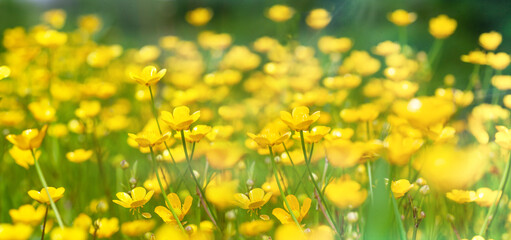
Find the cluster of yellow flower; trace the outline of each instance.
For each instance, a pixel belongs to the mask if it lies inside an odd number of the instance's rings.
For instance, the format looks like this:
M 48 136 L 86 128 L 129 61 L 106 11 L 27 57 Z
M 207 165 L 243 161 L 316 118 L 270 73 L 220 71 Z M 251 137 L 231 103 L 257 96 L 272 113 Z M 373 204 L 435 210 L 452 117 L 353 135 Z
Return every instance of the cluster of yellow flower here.
M 461 61 L 475 65 L 468 81 L 457 83 L 454 75 L 447 75 L 439 87 L 429 93 L 427 86 L 432 85 L 443 41 L 454 33 L 457 27 L 457 21 L 442 14 L 429 20 L 429 32 L 435 39 L 429 54 L 415 50 L 406 41 L 406 28 L 418 19 L 418 15 L 401 9 L 390 13 L 387 19 L 399 28 L 399 42 L 383 41 L 369 51 L 353 49 L 353 39 L 346 37 L 322 36 L 317 38 L 317 46 L 305 46 L 293 41 L 285 43 L 266 35 L 247 45 L 234 45 L 231 34 L 200 31 L 195 42 L 175 36 L 163 36 L 157 45 L 125 50 L 121 45 L 102 45 L 92 40 L 103 24 L 96 15 L 80 16 L 77 29 L 67 32 L 61 31 L 66 23 L 66 12 L 52 9 L 44 14 L 43 23 L 28 30 L 20 27 L 5 30 L 0 75 L 0 124 L 6 137 L 0 143 L 1 150 L 13 143 L 1 164 L 9 166 L 10 160 L 29 171 L 26 178 L 16 178 L 6 184 L 2 176 L 0 186 L 21 181 L 20 188 L 44 188 L 13 195 L 11 201 L 2 201 L 0 208 L 8 207 L 12 223 L 0 223 L 0 239 L 28 239 L 33 235 L 49 233 L 52 239 L 120 238 L 167 239 L 239 239 L 255 237 L 267 239 L 357 239 L 372 231 L 366 219 L 377 206 L 393 208 L 389 231 L 381 234 L 383 239 L 436 238 L 440 235 L 470 236 L 477 240 L 485 238 L 492 222 L 502 225 L 504 209 L 496 210 L 508 200 L 505 193 L 510 168 L 511 131 L 503 125 L 510 126 L 511 95 L 501 96 L 502 91 L 511 90 L 511 76 L 502 74 L 511 61 L 507 53 L 495 51 L 502 42 L 502 35 L 494 31 L 481 34 L 479 43 L 483 49 L 461 56 Z M 334 17 L 326 9 L 314 9 L 305 17 L 305 23 L 316 31 L 325 28 Z M 263 14 L 277 25 L 296 17 L 296 10 L 287 5 L 274 5 Z M 213 17 L 213 10 L 198 8 L 186 13 L 186 21 L 193 26 L 205 26 Z M 29 197 L 37 202 L 22 205 Z M 65 187 L 53 188 L 46 181 Z M 131 210 L 127 215 L 117 205 Z M 53 229 L 53 218 L 60 226 Z M 450 223 L 439 227 L 439 221 Z M 36 174 L 40 183 L 31 177 Z

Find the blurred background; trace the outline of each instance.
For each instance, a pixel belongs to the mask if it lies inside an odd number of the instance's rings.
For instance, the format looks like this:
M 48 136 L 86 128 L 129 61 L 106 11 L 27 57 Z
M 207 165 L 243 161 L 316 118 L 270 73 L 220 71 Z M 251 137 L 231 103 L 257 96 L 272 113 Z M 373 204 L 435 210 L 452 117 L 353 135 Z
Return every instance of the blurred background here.
M 198 33 L 203 30 L 212 30 L 217 32 L 233 34 L 234 44 L 248 44 L 262 36 L 271 36 L 283 41 L 298 39 L 302 45 L 315 46 L 320 35 L 332 35 L 338 37 L 348 37 L 354 40 L 354 49 L 368 49 L 380 42 L 386 40 L 398 41 L 398 28 L 387 20 L 386 16 L 389 12 L 400 8 L 417 13 L 419 19 L 408 27 L 408 44 L 417 50 L 429 51 L 434 39 L 428 32 L 428 20 L 440 14 L 445 14 L 458 21 L 458 29 L 444 44 L 443 52 L 439 64 L 439 77 L 451 72 L 458 78 L 467 78 L 473 66 L 467 63 L 455 64 L 441 64 L 459 60 L 461 55 L 478 48 L 477 41 L 479 34 L 494 30 L 502 33 L 504 40 L 499 51 L 511 52 L 511 1 L 507 0 L 482 1 L 478 0 L 451 0 L 447 1 L 433 0 L 389 1 L 373 0 L 320 0 L 316 1 L 298 0 L 291 1 L 231 0 L 189 0 L 185 1 L 167 0 L 0 0 L 0 31 L 17 26 L 30 27 L 40 22 L 42 12 L 59 7 L 67 12 L 67 20 L 63 31 L 75 28 L 77 16 L 85 14 L 98 14 L 103 20 L 103 28 L 95 37 L 98 42 L 105 44 L 120 44 L 127 48 L 139 48 L 144 45 L 158 43 L 159 36 L 176 35 L 183 39 L 195 40 Z M 313 8 L 324 8 L 332 13 L 332 22 L 323 30 L 313 30 L 305 25 L 305 17 Z M 291 20 L 284 23 L 274 23 L 264 16 L 264 11 L 274 4 L 286 4 L 296 9 L 296 14 Z M 212 20 L 206 25 L 201 27 L 193 27 L 184 20 L 186 12 L 198 7 L 207 7 L 212 9 L 214 13 Z M 448 65 L 449 69 L 441 67 Z

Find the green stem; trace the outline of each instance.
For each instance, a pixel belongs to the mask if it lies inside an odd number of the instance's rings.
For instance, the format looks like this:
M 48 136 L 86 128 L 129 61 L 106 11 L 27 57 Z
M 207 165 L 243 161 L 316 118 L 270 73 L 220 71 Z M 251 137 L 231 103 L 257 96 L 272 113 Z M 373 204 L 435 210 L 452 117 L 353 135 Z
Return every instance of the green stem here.
M 443 40 L 441 39 L 435 39 L 433 45 L 428 54 L 428 64 L 431 70 L 439 53 L 443 44 Z
M 499 185 L 499 189 L 500 193 L 498 197 L 495 200 L 492 206 L 491 206 L 485 219 L 485 221 L 479 232 L 480 237 L 481 235 L 482 237 L 490 226 L 493 218 L 495 217 L 495 213 L 497 212 L 498 206 L 503 195 L 506 184 L 509 177 L 510 168 L 511 162 L 511 156 L 510 156 L 506 164 L 503 176 L 502 177 Z
M 31 152 L 34 160 L 36 170 L 42 184 L 45 189 L 49 199 L 50 203 L 51 206 L 55 214 L 55 216 L 60 227 L 60 228 L 64 228 L 64 225 L 60 215 L 56 206 L 49 192 L 47 183 L 46 182 L 45 178 L 41 169 L 38 161 L 36 158 L 34 150 L 32 148 Z
M 222 232 L 222 231 L 217 224 L 217 222 L 218 222 L 210 209 L 209 204 L 205 198 L 205 195 L 201 187 L 199 182 L 196 177 L 193 171 L 191 164 L 191 157 L 193 157 L 194 147 L 195 149 L 195 144 L 193 144 L 192 149 L 192 156 L 189 156 L 188 154 L 184 132 L 184 130 L 181 130 L 181 134 L 182 146 L 184 151 L 188 166 L 189 170 L 196 185 L 196 187 L 198 191 L 199 198 L 203 206 L 203 207 L 210 219 L 220 232 Z
M 44 240 L 45 233 L 46 227 L 47 218 L 49 209 L 49 206 L 47 205 L 45 206 L 46 208 L 44 219 L 42 230 L 42 233 L 41 240 Z
M 373 187 L 372 174 L 371 163 L 370 159 L 367 159 L 366 164 L 367 172 L 368 174 L 369 186 L 370 198 L 372 204 L 374 199 L 373 194 Z
M 276 181 L 282 198 L 287 208 L 287 209 L 291 216 L 293 220 L 300 230 L 303 231 L 300 225 L 300 224 L 295 216 L 291 207 L 286 197 L 281 185 L 279 176 L 278 175 L 277 169 L 274 157 L 273 151 L 271 146 L 268 146 L 273 169 Z
M 333 226 L 331 226 L 339 236 L 340 237 L 342 238 L 338 230 L 335 226 L 336 224 L 334 220 L 333 222 L 329 208 L 327 205 L 321 190 L 319 188 L 316 181 L 310 168 L 310 161 L 308 161 L 307 156 L 304 137 L 303 130 L 300 130 L 300 136 L 302 149 L 304 156 L 305 161 L 307 170 L 309 173 L 309 177 L 310 177 L 317 194 L 319 197 L 320 204 L 324 205 L 325 212 L 329 221 L 329 223 Z
M 184 228 L 179 218 L 175 212 L 168 198 L 165 190 L 161 182 L 160 175 L 159 177 L 158 167 L 155 155 L 152 147 L 150 147 L 151 156 L 153 163 L 154 166 L 153 166 L 156 177 L 161 190 L 162 194 L 167 205 L 167 206 L 171 212 L 179 227 L 183 232 L 185 232 Z
M 405 47 L 407 43 L 407 31 L 406 26 L 403 26 L 399 27 L 399 37 L 401 45 L 401 52 L 403 52 Z
M 401 215 L 399 212 L 397 203 L 392 191 L 393 190 L 389 190 L 391 196 L 394 213 L 396 222 L 398 224 L 400 239 L 402 240 L 406 240 L 406 233 L 401 219 Z

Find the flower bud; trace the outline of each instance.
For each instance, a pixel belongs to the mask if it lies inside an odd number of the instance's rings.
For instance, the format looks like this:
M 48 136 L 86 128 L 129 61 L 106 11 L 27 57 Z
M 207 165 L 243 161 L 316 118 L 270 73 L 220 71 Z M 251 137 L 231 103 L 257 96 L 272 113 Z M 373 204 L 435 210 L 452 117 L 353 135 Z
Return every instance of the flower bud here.
M 349 212 L 347 215 L 347 219 L 349 223 L 356 223 L 358 221 L 359 217 L 357 212 Z
M 120 163 L 120 165 L 122 169 L 126 169 L 129 168 L 129 164 L 126 160 L 122 160 Z

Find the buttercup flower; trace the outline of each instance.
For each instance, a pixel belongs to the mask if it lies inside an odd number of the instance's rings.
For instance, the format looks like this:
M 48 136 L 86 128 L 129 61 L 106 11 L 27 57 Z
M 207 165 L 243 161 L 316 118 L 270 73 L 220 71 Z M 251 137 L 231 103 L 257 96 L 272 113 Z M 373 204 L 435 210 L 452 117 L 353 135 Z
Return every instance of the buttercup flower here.
M 461 204 L 475 201 L 477 199 L 477 195 L 476 192 L 472 191 L 468 191 L 455 189 L 450 192 L 448 192 L 446 193 L 446 197 L 451 200 Z
M 202 139 L 211 131 L 211 127 L 206 125 L 198 125 L 196 126 L 190 130 L 185 130 L 185 137 L 186 141 L 191 142 L 198 142 Z
M 167 197 L 169 200 L 172 208 L 178 217 L 180 221 L 183 220 L 184 216 L 187 214 L 191 207 L 193 199 L 191 196 L 187 196 L 185 199 L 183 204 L 181 206 L 181 200 L 180 200 L 178 195 L 174 193 L 170 193 Z M 167 208 L 170 206 L 165 207 L 161 206 L 157 206 L 154 211 L 160 216 L 165 223 L 177 224 L 176 220 L 173 216 L 171 211 Z
M 46 134 L 47 126 L 48 125 L 44 125 L 41 129 L 40 131 L 37 129 L 29 129 L 25 130 L 19 135 L 10 134 L 6 136 L 6 139 L 17 147 L 22 150 L 31 150 L 39 148 Z
M 392 180 L 391 187 L 391 191 L 392 191 L 395 198 L 400 198 L 406 194 L 414 185 L 415 184 L 410 184 L 410 182 L 406 179 L 399 179 L 401 180 L 393 181 Z
M 115 233 L 119 231 L 119 221 L 116 217 L 108 219 L 109 218 L 101 218 L 95 221 L 94 226 L 91 226 L 89 232 L 90 234 L 94 234 L 99 238 L 109 238 Z
M 246 194 L 240 193 L 235 194 L 234 197 L 237 205 L 242 208 L 251 211 L 257 211 L 257 209 L 259 209 L 268 202 L 272 195 L 271 193 L 267 193 L 265 194 L 264 190 L 260 188 L 254 188 L 249 192 L 248 197 Z
M 491 51 L 494 50 L 496 50 L 499 45 L 501 44 L 502 40 L 502 36 L 500 33 L 493 31 L 490 32 L 481 34 L 479 38 L 479 44 L 484 48 Z
M 154 227 L 156 223 L 154 220 L 135 220 L 130 222 L 126 222 L 121 225 L 121 232 L 125 235 L 131 237 L 136 237 L 141 236 L 146 233 L 152 230 Z
M 0 224 L 0 239 L 19 240 L 24 240 L 29 239 L 33 231 L 32 227 L 28 225 L 24 224 L 13 224 L 15 225 L 7 224 Z
M 283 22 L 289 20 L 294 14 L 294 9 L 290 7 L 285 5 L 281 5 L 277 4 L 270 7 L 266 13 L 266 17 L 270 19 L 275 22 Z
M 159 71 L 157 71 L 156 67 L 152 66 L 145 66 L 142 71 L 137 73 L 133 72 L 129 73 L 131 79 L 135 80 L 138 83 L 142 85 L 149 86 L 155 85 L 166 73 L 166 69 L 163 69 Z
M 325 27 L 329 24 L 331 20 L 331 16 L 329 12 L 324 9 L 320 8 L 319 9 L 315 9 L 310 12 L 306 19 L 306 22 L 308 26 L 314 29 L 321 29 Z
M 130 138 L 134 140 L 138 143 L 139 147 L 153 147 L 158 146 L 168 139 L 170 136 L 170 132 L 164 133 L 162 136 L 159 132 L 153 131 L 148 131 L 146 132 L 141 132 L 136 135 L 134 134 L 128 133 L 129 137 Z
M 289 203 L 291 210 L 288 209 L 286 204 L 284 202 L 284 205 L 285 209 L 279 208 L 277 208 L 273 209 L 272 214 L 283 224 L 293 224 L 294 222 L 290 213 L 292 211 L 298 222 L 301 223 L 302 219 L 306 216 L 309 210 L 311 203 L 311 199 L 309 198 L 305 198 L 304 200 L 301 209 L 297 198 L 293 195 L 290 195 L 286 196 L 286 198 L 288 203 Z
M 273 227 L 274 223 L 273 221 L 269 220 L 270 221 L 260 220 L 252 220 L 254 221 L 246 222 L 242 223 L 239 228 L 240 233 L 247 237 L 256 236 L 269 231 Z
M 162 111 L 162 115 L 161 117 L 163 121 L 169 125 L 169 127 L 176 131 L 187 130 L 190 128 L 190 125 L 198 120 L 200 116 L 200 111 L 197 111 L 190 115 L 190 110 L 188 107 L 184 106 L 179 106 L 174 109 L 172 113 L 166 111 Z
M 25 168 L 26 169 L 28 169 L 30 165 L 34 165 L 34 159 L 30 150 L 22 150 L 17 147 L 18 146 L 13 146 L 10 150 L 9 148 L 9 153 L 13 158 L 17 164 Z M 36 159 L 40 159 L 39 158 L 41 154 L 41 151 L 35 151 Z
M 51 239 L 54 240 L 86 240 L 88 236 L 86 230 L 79 228 L 74 227 L 70 228 L 65 227 L 67 228 L 58 228 L 54 229 L 51 233 Z
M 77 150 L 70 152 L 66 153 L 66 158 L 71 162 L 79 163 L 87 160 L 90 159 L 93 154 L 93 151 L 91 150 L 77 149 Z
M 145 188 L 141 187 L 136 187 L 130 191 L 130 194 L 123 192 L 118 192 L 116 195 L 119 200 L 113 200 L 113 202 L 122 206 L 122 207 L 129 208 L 133 211 L 139 208 L 144 206 L 152 197 L 155 191 L 151 191 L 147 192 Z
M 185 17 L 187 22 L 192 25 L 197 26 L 202 26 L 206 24 L 210 21 L 213 16 L 213 11 L 208 8 L 204 8 L 200 7 L 202 8 L 197 8 L 191 11 L 187 12 L 186 17 Z
M 17 224 L 20 223 L 29 225 L 34 226 L 38 225 L 42 220 L 44 218 L 45 212 L 45 207 L 41 205 L 36 209 L 33 205 L 27 204 L 19 207 L 19 209 L 10 209 L 8 214 L 12 217 L 13 223 Z
M 492 206 L 497 198 L 502 194 L 502 192 L 498 190 L 494 191 L 489 188 L 487 188 L 483 187 L 476 190 L 477 199 L 475 201 L 479 206 L 488 207 Z
M 408 12 L 402 9 L 399 9 L 387 15 L 388 20 L 395 24 L 399 26 L 406 26 L 414 22 L 417 18 L 417 17 L 416 13 L 410 12 Z
M 495 135 L 495 142 L 503 148 L 509 150 L 511 150 L 511 131 L 504 126 L 496 126 L 496 128 L 498 131 Z
M 41 191 L 32 190 L 28 191 L 28 195 L 33 199 L 39 202 L 40 203 L 46 204 L 50 204 L 50 201 L 48 197 L 48 193 L 47 193 L 45 188 L 42 188 Z M 53 202 L 57 202 L 58 200 L 62 198 L 65 191 L 65 188 L 61 187 L 60 188 L 48 187 L 48 191 L 53 201 Z
M 346 175 L 335 180 L 331 183 L 326 186 L 325 193 L 326 197 L 331 201 L 338 207 L 342 209 L 351 208 L 357 208 L 366 200 L 367 196 L 367 190 L 361 189 L 361 185 L 357 182 L 352 180 L 349 176 Z
M 293 109 L 291 113 L 285 111 L 281 111 L 280 114 L 281 119 L 286 125 L 294 131 L 298 131 L 307 130 L 310 128 L 310 125 L 318 120 L 320 116 L 320 112 L 318 111 L 314 112 L 313 114 L 309 115 L 309 108 L 304 106 L 300 106 Z
M 438 39 L 443 39 L 448 37 L 453 34 L 457 26 L 457 24 L 456 20 L 452 19 L 447 16 L 443 14 L 431 19 L 429 23 L 429 31 L 431 35 Z
M 260 146 L 258 147 L 265 148 L 281 144 L 290 137 L 291 133 L 287 132 L 283 134 L 279 133 L 277 129 L 273 127 L 269 127 L 264 129 L 257 135 L 256 135 L 252 133 L 247 133 L 248 136 Z
M 92 118 L 99 114 L 99 113 L 101 109 L 101 105 L 99 101 L 82 101 L 80 102 L 80 106 L 79 108 L 75 110 L 75 115 L 79 118 L 83 119 L 88 118 Z
M 492 54 L 491 52 L 487 54 L 487 64 L 489 65 L 493 68 L 497 70 L 502 70 L 506 68 L 510 64 L 511 60 L 511 56 L 505 52 L 493 53 Z
M 7 66 L 0 66 L 0 80 L 1 80 L 10 76 L 11 72 L 10 68 Z

